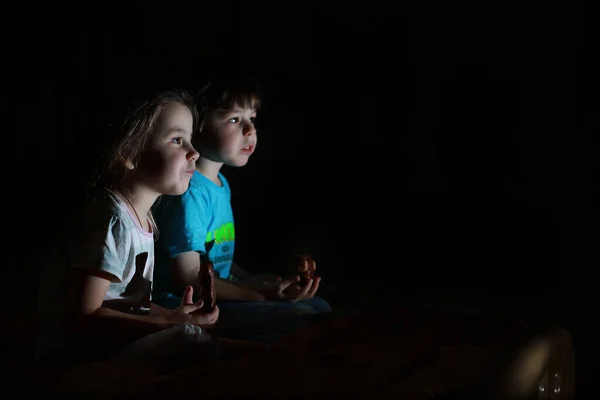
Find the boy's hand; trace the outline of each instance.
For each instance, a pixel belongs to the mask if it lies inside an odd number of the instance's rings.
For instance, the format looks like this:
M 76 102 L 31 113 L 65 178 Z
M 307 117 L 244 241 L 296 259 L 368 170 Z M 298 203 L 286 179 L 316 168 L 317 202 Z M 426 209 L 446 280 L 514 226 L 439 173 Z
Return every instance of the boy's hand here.
M 297 284 L 287 287 L 283 292 L 284 298 L 289 301 L 294 302 L 301 300 L 308 299 L 314 297 L 319 287 L 321 279 L 320 277 L 315 277 L 306 280 L 303 286 Z
M 262 279 L 259 286 L 252 288 L 265 296 L 267 300 L 272 299 L 282 300 L 294 302 L 314 297 L 319 287 L 321 279 L 320 277 L 311 278 L 306 280 L 304 284 L 300 284 L 301 280 L 298 275 L 285 278 L 277 277 L 270 279 Z
M 289 300 L 288 297 L 284 293 L 287 289 L 293 286 L 297 286 L 300 280 L 299 276 L 294 276 L 283 278 L 276 275 L 257 275 L 244 282 L 244 286 L 250 289 L 262 294 L 266 300 Z

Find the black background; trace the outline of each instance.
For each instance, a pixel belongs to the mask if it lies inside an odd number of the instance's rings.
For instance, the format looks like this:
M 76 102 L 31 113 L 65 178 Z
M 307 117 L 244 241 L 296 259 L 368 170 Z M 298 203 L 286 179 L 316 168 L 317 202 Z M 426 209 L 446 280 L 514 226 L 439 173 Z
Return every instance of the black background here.
M 598 104 L 591 61 L 594 53 L 586 29 L 586 10 L 576 3 L 511 4 L 506 2 L 406 2 L 393 6 L 383 2 L 272 1 L 222 2 L 120 2 L 22 4 L 4 15 L 4 113 L 2 162 L 5 227 L 5 293 L 23 293 L 37 276 L 37 257 L 45 252 L 57 225 L 70 210 L 69 202 L 87 161 L 97 156 L 95 145 L 104 110 L 127 97 L 128 90 L 171 82 L 196 89 L 208 72 L 239 68 L 255 75 L 264 86 L 264 107 L 259 117 L 259 146 L 246 168 L 223 170 L 232 185 L 239 264 L 251 271 L 288 272 L 298 251 L 312 253 L 323 278 L 323 295 L 340 307 L 352 303 L 380 307 L 401 302 L 405 293 L 475 294 L 479 304 L 524 306 L 539 313 L 560 309 L 574 329 L 574 313 L 593 295 L 597 212 L 595 206 L 598 139 L 591 134 L 597 129 Z

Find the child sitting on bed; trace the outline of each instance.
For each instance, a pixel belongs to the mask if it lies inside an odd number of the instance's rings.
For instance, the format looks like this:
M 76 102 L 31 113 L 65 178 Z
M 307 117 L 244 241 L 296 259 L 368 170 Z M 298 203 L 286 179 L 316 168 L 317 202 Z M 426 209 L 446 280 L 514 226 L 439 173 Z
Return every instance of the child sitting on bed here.
M 157 203 L 155 214 L 161 234 L 157 243 L 157 268 L 154 292 L 155 300 L 166 307 L 175 307 L 179 302 L 177 295 L 183 287 L 198 284 L 199 271 L 205 259 L 212 261 L 217 276 L 216 285 L 217 302 L 221 311 L 218 325 L 220 336 L 225 337 L 271 342 L 331 311 L 329 303 L 316 295 L 321 279 L 317 277 L 300 285 L 298 276 L 284 277 L 269 275 L 251 275 L 234 262 L 235 228 L 228 181 L 220 170 L 224 165 L 239 167 L 245 166 L 257 147 L 257 133 L 255 120 L 260 104 L 259 87 L 252 78 L 230 77 L 217 77 L 201 90 L 196 99 L 202 121 L 200 130 L 193 140 L 200 153 L 188 190 L 182 196 L 166 196 Z
M 44 364 L 78 363 L 108 357 L 120 357 L 158 361 L 165 357 L 189 356 L 191 351 L 211 348 L 210 337 L 204 328 L 215 324 L 220 314 L 217 306 L 208 314 L 200 310 L 202 302 L 192 302 L 193 291 L 191 287 L 184 288 L 180 306 L 167 310 L 150 301 L 154 264 L 154 240 L 156 232 L 151 206 L 162 195 L 180 195 L 187 190 L 199 155 L 190 142 L 197 119 L 197 110 L 190 94 L 180 90 L 167 90 L 155 94 L 136 105 L 122 124 L 114 129 L 109 151 L 93 187 L 91 199 L 66 225 L 41 275 L 38 312 L 39 318 L 37 352 L 38 361 Z

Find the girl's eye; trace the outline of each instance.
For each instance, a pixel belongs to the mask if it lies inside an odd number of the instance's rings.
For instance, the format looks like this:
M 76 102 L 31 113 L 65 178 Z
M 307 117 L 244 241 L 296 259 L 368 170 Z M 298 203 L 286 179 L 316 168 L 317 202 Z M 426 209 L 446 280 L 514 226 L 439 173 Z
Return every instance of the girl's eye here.
M 173 143 L 180 144 L 182 143 L 182 137 L 176 137 L 171 140 Z
M 239 118 L 238 117 L 235 117 L 228 119 L 228 122 L 231 123 L 235 123 L 239 122 Z

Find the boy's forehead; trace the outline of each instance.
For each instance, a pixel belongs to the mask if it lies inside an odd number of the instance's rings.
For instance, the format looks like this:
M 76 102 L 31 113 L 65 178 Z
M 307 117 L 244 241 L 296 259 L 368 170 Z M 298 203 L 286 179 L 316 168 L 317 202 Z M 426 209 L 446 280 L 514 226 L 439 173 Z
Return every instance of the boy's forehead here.
M 254 105 L 248 106 L 242 106 L 237 104 L 230 108 L 224 108 L 217 110 L 217 111 L 221 113 L 234 112 L 245 112 L 247 111 L 254 112 L 258 111 Z

